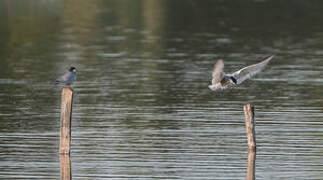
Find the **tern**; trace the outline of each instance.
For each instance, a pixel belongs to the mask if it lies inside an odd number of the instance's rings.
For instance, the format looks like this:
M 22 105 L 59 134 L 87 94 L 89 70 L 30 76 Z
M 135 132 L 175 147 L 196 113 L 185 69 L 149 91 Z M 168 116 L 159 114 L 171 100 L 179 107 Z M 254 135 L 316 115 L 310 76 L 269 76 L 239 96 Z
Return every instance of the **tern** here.
M 223 68 L 224 70 L 224 64 L 222 59 L 218 60 L 214 66 L 214 68 L 212 74 L 212 84 L 208 86 L 210 87 L 209 88 L 214 91 L 219 90 L 223 90 L 228 88 L 234 86 L 238 85 L 245 81 L 264 69 L 265 67 L 270 61 L 274 56 L 275 55 L 273 55 L 262 61 L 262 62 L 245 67 L 231 74 L 228 74 L 224 73 Z
M 63 84 L 68 87 L 76 80 L 76 68 L 74 67 L 70 67 L 67 73 L 66 73 L 55 81 L 55 84 Z

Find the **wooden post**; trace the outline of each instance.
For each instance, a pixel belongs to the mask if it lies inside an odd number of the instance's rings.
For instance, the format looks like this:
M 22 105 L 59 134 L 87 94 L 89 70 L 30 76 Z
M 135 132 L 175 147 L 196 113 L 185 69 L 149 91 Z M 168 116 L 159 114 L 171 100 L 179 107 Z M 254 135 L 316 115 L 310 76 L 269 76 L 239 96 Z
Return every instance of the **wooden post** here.
M 61 180 L 70 180 L 72 179 L 71 166 L 70 155 L 65 154 L 61 154 L 60 157 L 60 174 Z
M 62 90 L 61 109 L 60 129 L 60 154 L 70 154 L 70 150 L 71 132 L 71 124 L 72 110 L 73 90 L 69 87 L 64 87 Z
M 256 151 L 254 150 L 250 150 L 249 148 L 248 153 L 247 165 L 246 180 L 255 180 L 255 167 Z
M 255 151 L 256 147 L 255 130 L 254 125 L 255 125 L 254 118 L 254 107 L 250 105 L 252 104 L 246 104 L 248 105 L 244 105 L 245 121 L 246 129 L 246 133 L 248 141 L 248 148 L 250 149 L 254 149 Z
M 255 180 L 255 169 L 256 149 L 256 145 L 255 130 L 254 111 L 254 107 L 250 105 L 252 104 L 248 104 L 243 106 L 245 117 L 246 133 L 248 141 L 248 154 L 247 167 L 246 180 Z

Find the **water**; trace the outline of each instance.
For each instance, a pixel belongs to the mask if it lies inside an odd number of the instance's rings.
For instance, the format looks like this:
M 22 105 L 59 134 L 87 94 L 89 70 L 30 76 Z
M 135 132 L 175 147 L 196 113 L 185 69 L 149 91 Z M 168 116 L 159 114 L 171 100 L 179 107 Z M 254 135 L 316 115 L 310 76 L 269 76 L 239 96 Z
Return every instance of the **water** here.
M 247 147 L 242 106 L 248 102 L 256 106 L 256 134 L 257 142 L 256 179 L 321 179 L 323 170 L 322 160 L 323 134 L 322 64 L 323 44 L 321 2 L 299 1 L 295 2 L 261 1 L 238 2 L 216 1 L 99 1 L 27 1 L 9 0 L 0 2 L 0 143 L 0 179 L 60 179 L 59 157 L 59 136 L 60 88 L 50 83 L 72 65 L 78 68 L 78 79 L 73 87 L 75 91 L 72 124 L 72 149 L 71 156 L 73 179 L 245 179 Z M 226 72 L 230 72 L 259 61 L 271 54 L 277 55 L 263 72 L 235 89 L 222 92 L 211 92 L 207 87 L 211 79 L 212 65 L 220 58 L 224 59 Z

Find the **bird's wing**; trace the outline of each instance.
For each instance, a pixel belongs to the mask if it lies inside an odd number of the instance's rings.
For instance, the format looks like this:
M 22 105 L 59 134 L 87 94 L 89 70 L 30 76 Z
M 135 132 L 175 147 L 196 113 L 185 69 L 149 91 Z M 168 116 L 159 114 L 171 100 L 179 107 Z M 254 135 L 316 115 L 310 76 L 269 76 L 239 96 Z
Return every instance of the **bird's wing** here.
M 71 75 L 71 72 L 68 72 L 56 80 L 57 83 L 62 82 L 66 82 L 70 79 Z
M 256 64 L 251 65 L 241 69 L 233 73 L 232 76 L 237 80 L 237 84 L 240 84 L 247 79 L 251 78 L 253 76 L 259 72 L 264 69 L 264 68 L 274 56 L 275 55 L 272 55 L 261 62 Z
M 224 65 L 223 60 L 218 60 L 214 66 L 214 68 L 212 74 L 212 84 L 215 84 L 221 81 L 223 77 L 223 73 Z

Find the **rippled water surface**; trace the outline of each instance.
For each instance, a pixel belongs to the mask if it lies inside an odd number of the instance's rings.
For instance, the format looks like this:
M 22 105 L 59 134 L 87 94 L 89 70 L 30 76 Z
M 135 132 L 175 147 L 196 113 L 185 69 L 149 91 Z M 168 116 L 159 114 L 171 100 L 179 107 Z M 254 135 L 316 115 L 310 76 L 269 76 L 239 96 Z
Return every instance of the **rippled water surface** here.
M 250 1 L 246 2 L 212 1 L 152 1 L 144 0 L 106 1 L 100 0 L 84 1 L 29 1 L 7 0 L 0 3 L 0 179 L 60 179 L 59 147 L 60 99 L 61 88 L 51 83 L 71 65 L 78 69 L 78 80 L 73 86 L 74 94 L 72 125 L 72 150 L 71 155 L 72 173 L 73 179 L 245 179 L 247 158 L 247 145 L 242 105 L 252 103 L 256 110 L 256 132 L 257 144 L 256 179 L 322 179 L 323 175 L 323 67 L 323 37 L 322 30 L 323 24 L 322 3 L 310 1 Z M 217 59 L 224 59 L 226 72 L 230 72 L 259 61 L 271 54 L 277 55 L 263 72 L 236 88 L 221 92 L 212 92 L 207 87 L 210 82 L 212 68 Z

